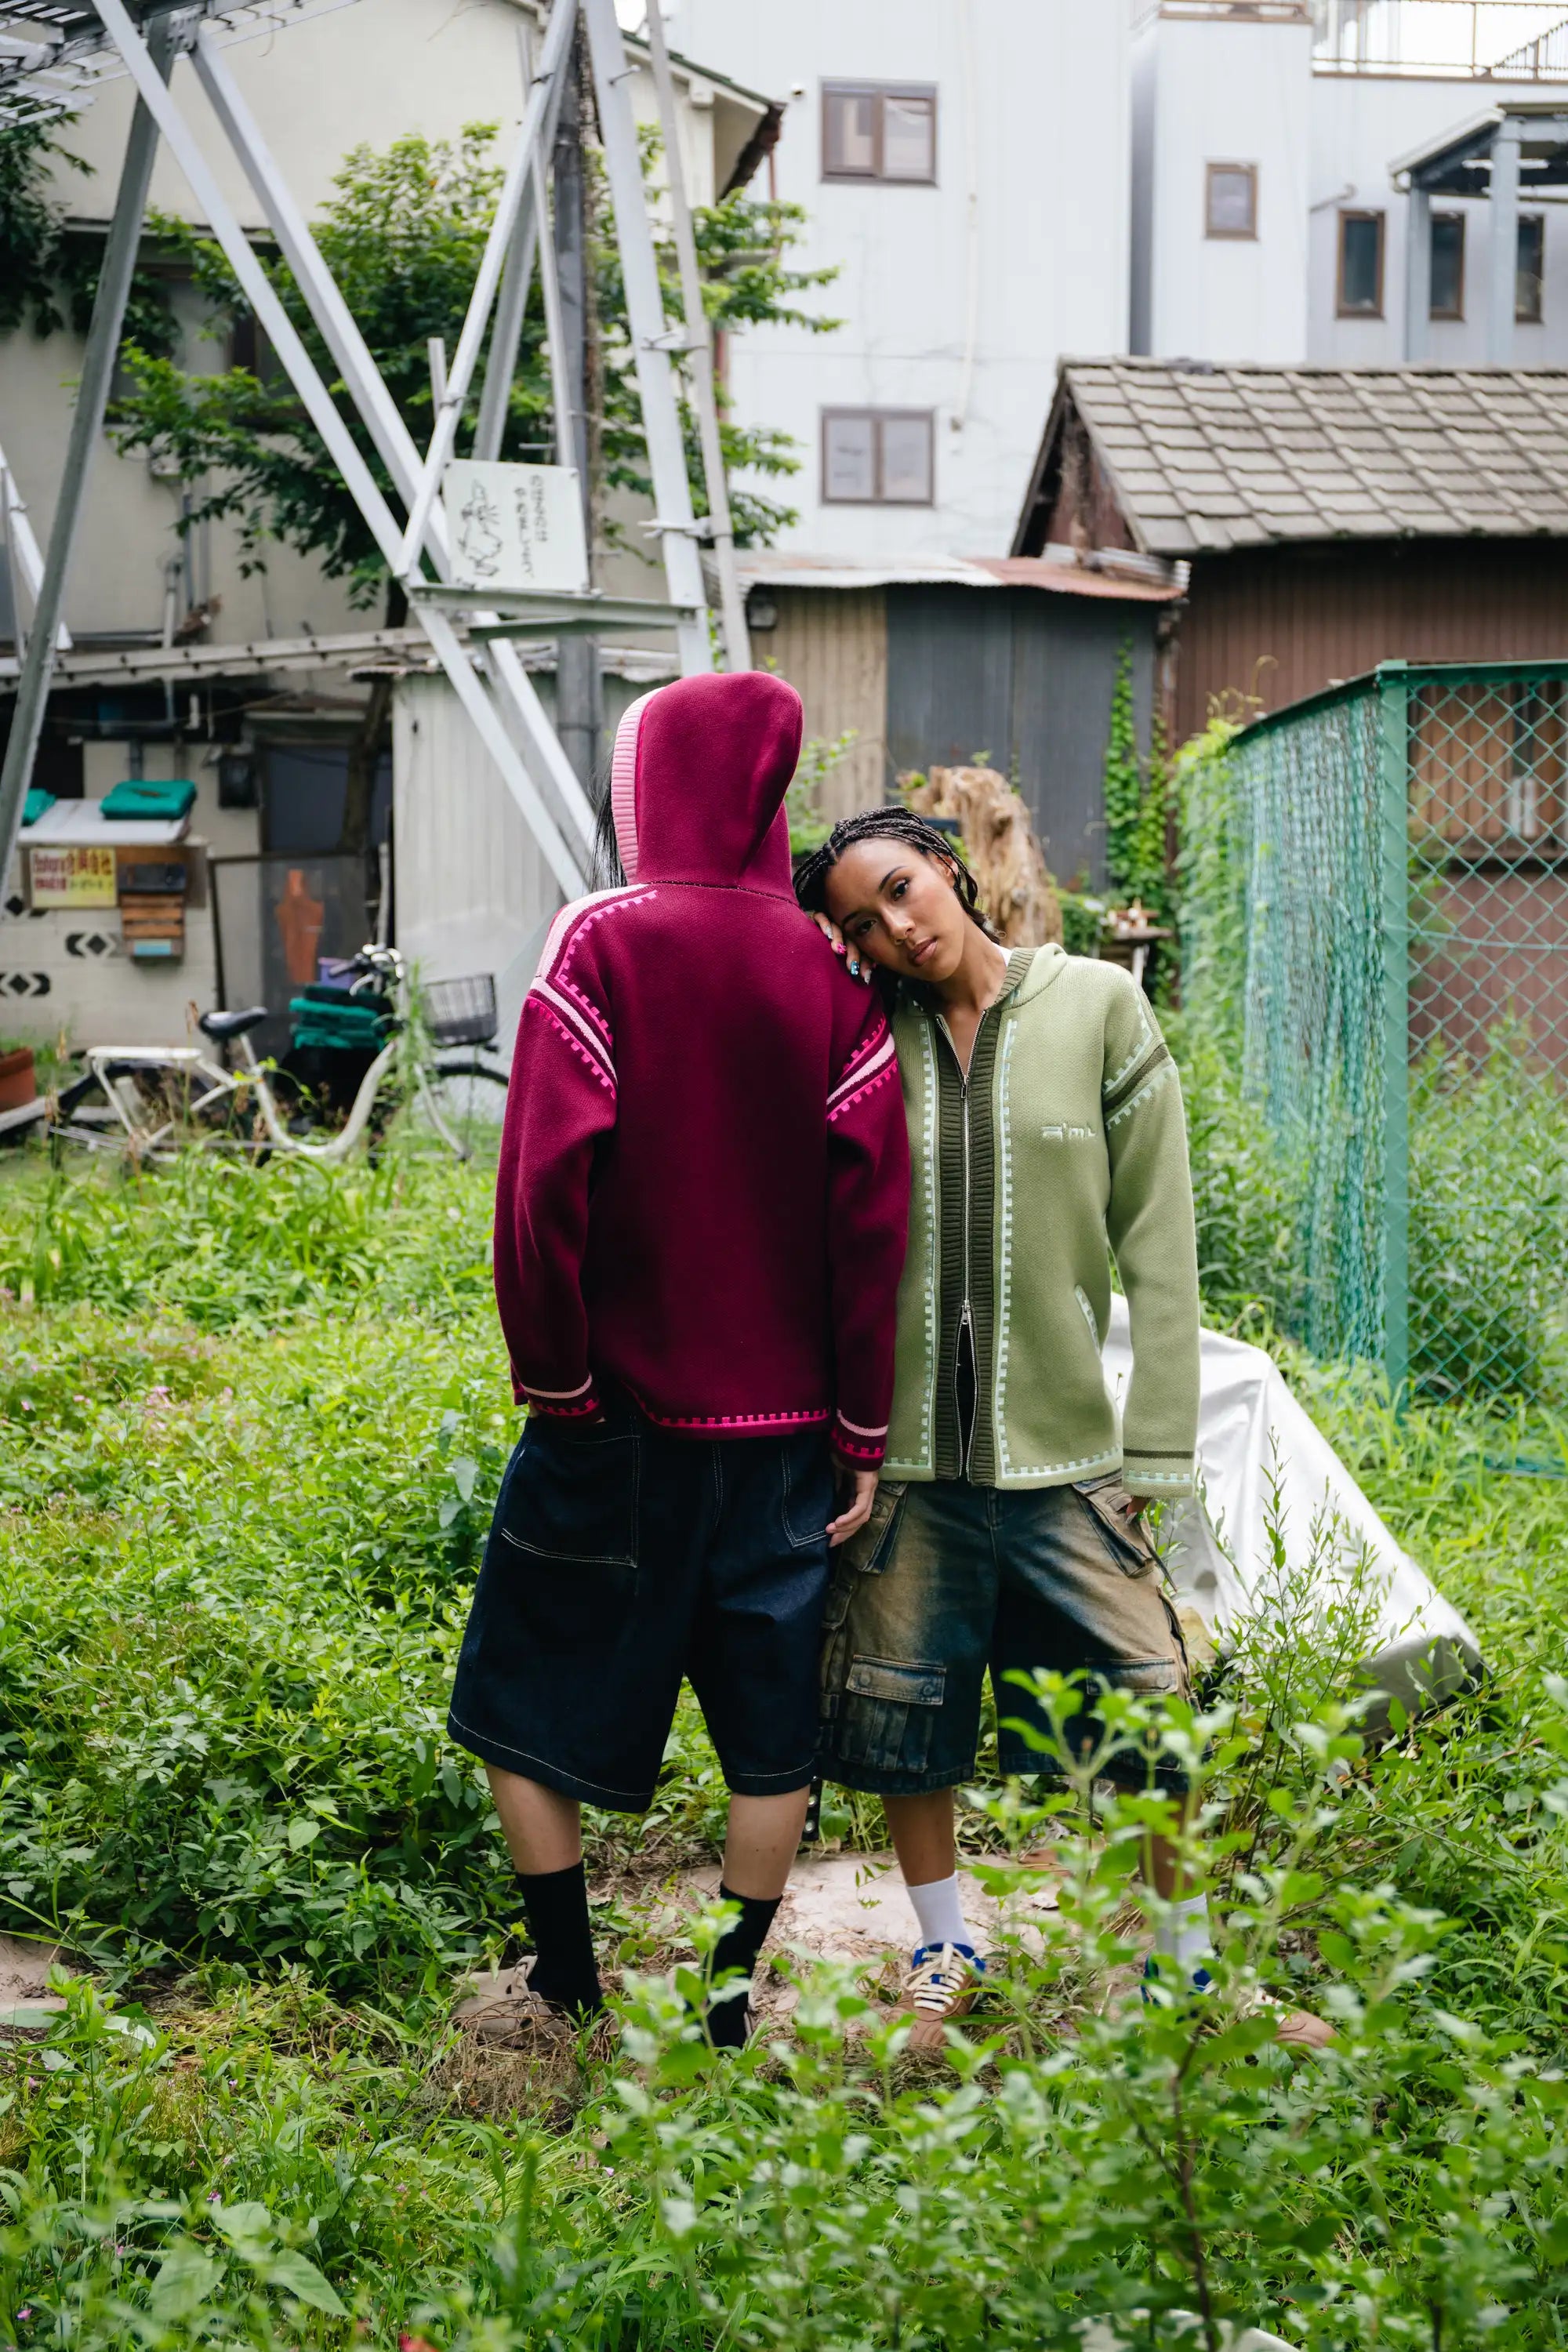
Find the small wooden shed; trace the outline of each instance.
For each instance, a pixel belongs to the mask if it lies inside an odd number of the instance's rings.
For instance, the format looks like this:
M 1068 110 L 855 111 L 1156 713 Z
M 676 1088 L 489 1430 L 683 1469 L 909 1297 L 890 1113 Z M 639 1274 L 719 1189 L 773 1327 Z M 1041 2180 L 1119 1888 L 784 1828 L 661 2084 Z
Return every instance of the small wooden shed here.
M 1192 567 L 1172 675 L 1170 721 L 1179 740 L 1203 727 L 1212 698 L 1234 689 L 1272 711 L 1395 658 L 1422 663 L 1553 658 L 1568 650 L 1568 370 L 1409 366 L 1348 369 L 1121 359 L 1065 362 L 1014 541 L 1016 556 L 1137 551 Z
M 1185 583 L 1185 567 L 1128 551 L 1082 560 L 928 558 L 855 561 L 768 551 L 741 556 L 755 660 L 791 680 L 804 696 L 807 738 L 830 744 L 851 731 L 855 740 L 822 786 L 823 813 L 833 817 L 883 802 L 901 772 L 983 761 L 1012 776 L 1024 798 L 1054 875 L 1068 885 L 1103 880 L 1103 771 L 1113 691 L 1123 647 L 1131 650 L 1134 702 L 1141 739 L 1147 741 L 1161 649 Z

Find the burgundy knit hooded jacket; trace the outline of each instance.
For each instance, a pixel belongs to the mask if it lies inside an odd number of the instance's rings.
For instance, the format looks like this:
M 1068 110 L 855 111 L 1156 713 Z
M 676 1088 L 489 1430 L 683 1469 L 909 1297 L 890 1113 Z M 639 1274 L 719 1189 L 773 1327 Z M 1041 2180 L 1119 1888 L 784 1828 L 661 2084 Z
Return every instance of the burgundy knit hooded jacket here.
M 690 677 L 641 698 L 620 724 L 611 793 L 626 885 L 569 904 L 555 919 L 521 1016 L 500 1163 L 495 1242 L 496 1290 L 518 1398 L 540 1413 L 588 1421 L 601 1413 L 599 1382 L 613 1379 L 658 1427 L 700 1438 L 738 1438 L 829 1425 L 837 1455 L 863 1468 L 881 1461 L 891 1400 L 896 1295 L 906 1246 L 910 1176 L 906 1125 L 891 1038 L 876 996 L 856 985 L 793 898 L 784 795 L 798 758 L 803 709 L 793 688 L 764 673 Z

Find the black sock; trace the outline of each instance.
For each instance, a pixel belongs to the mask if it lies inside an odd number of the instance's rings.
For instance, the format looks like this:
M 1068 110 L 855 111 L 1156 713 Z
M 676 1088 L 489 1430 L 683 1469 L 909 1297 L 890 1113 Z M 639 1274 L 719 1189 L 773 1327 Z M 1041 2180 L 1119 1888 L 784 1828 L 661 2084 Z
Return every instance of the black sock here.
M 719 1891 L 720 1900 L 739 1906 L 742 1917 L 724 1932 L 713 1952 L 711 1979 L 716 1985 L 726 1973 L 739 1970 L 749 1980 L 783 1898 L 752 1898 L 738 1895 L 721 1883 Z M 709 2034 L 717 2047 L 741 2048 L 745 2042 L 748 2000 L 744 1992 L 738 1990 L 710 2006 L 708 2017 Z
M 581 1861 L 566 1868 L 543 1874 L 516 1873 L 516 1880 L 537 1956 L 528 1981 L 531 1989 L 555 2008 L 594 2014 L 603 2009 L 603 1997 L 594 1951 L 584 1864 Z

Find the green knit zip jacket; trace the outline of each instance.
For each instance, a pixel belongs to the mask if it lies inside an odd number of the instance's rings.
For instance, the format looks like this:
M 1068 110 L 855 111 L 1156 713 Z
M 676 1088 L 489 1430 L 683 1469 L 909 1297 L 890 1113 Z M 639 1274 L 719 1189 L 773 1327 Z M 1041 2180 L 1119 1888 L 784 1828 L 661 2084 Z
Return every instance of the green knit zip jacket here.
M 1194 1225 L 1180 1081 L 1146 998 L 1124 969 L 1048 947 L 1012 954 L 1002 997 L 982 1016 L 966 1084 L 944 1022 L 917 991 L 903 990 L 892 1016 L 913 1162 L 910 1242 L 899 1299 L 895 1391 L 884 1476 L 921 1482 L 963 1475 L 956 1370 L 963 1318 L 971 1318 L 978 1400 L 968 1475 L 976 1485 L 1024 1488 L 1061 1485 L 1120 1470 L 1133 1495 L 1173 1497 L 1191 1492 L 1199 1402 L 1199 1306 Z M 1130 1310 L 1134 1363 L 1121 1428 L 1102 1377 L 1100 1349 L 1108 1326 L 1112 1253 Z

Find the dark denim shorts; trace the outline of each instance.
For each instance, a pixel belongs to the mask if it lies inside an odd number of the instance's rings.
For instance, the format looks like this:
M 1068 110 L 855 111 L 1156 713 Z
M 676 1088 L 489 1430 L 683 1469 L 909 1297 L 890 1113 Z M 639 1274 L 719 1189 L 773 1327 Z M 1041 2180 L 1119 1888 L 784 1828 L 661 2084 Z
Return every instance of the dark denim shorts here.
M 626 1405 L 613 1405 L 607 1427 L 578 1435 L 542 1417 L 529 1421 L 505 1475 L 459 1657 L 447 1724 L 453 1739 L 488 1762 L 607 1810 L 639 1812 L 651 1804 L 684 1675 L 696 1690 L 730 1790 L 760 1797 L 805 1788 L 814 1773 L 822 1615 L 826 1586 L 833 1481 L 826 1432 L 721 1442 L 670 1437 Z
M 870 1523 L 837 1553 L 824 1630 L 822 1769 L 836 1782 L 876 1794 L 913 1794 L 961 1784 L 973 1777 L 985 1670 L 990 1670 L 1000 1726 L 1010 1717 L 1049 1728 L 1026 1692 L 1004 1679 L 1013 1670 L 1086 1671 L 1093 1682 L 1140 1694 L 1187 1696 L 1185 1650 L 1152 1539 L 1117 1507 L 1128 1499 L 1117 1476 L 1073 1486 L 1006 1491 L 954 1481 L 879 1487 Z M 1125 1753 L 1105 1765 L 1105 1777 L 1180 1793 L 1186 1778 L 1172 1759 Z M 1037 1776 L 1046 1762 L 1016 1731 L 999 1727 L 999 1765 L 1005 1776 Z M 1077 1748 L 1100 1738 L 1090 1698 L 1068 1733 Z

